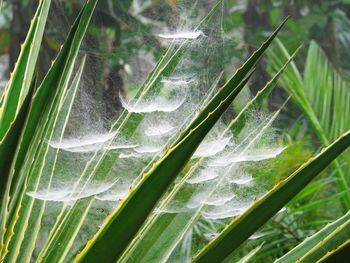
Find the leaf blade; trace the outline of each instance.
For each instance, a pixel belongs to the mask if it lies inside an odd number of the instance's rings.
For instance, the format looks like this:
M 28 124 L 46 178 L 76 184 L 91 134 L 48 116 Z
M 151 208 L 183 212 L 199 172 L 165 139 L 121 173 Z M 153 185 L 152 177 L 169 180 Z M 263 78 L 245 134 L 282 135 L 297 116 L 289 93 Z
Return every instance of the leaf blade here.
M 277 185 L 270 191 L 257 201 L 244 213 L 233 221 L 217 238 L 212 241 L 194 258 L 193 262 L 213 262 L 213 260 L 222 260 L 238 247 L 251 235 L 278 211 L 299 192 L 315 177 L 346 149 L 350 144 L 350 131 L 342 136 L 318 155 L 311 159 L 286 179 Z
M 301 243 L 286 254 L 282 257 L 276 260 L 275 263 L 285 263 L 289 262 L 296 261 L 304 255 L 309 251 L 321 241 L 334 231 L 336 228 L 350 219 L 350 212 L 347 213 L 347 214 L 330 224 L 325 227 L 310 237 L 307 238 Z
M 24 43 L 21 47 L 21 50 L 18 61 L 16 63 L 15 68 L 11 76 L 3 96 L 0 112 L 0 140 L 4 136 L 11 123 L 14 119 L 20 107 L 27 95 L 28 95 L 34 74 L 37 58 L 38 60 L 39 51 L 42 39 L 49 10 L 51 4 L 51 0 L 44 0 L 39 2 L 39 5 L 33 19 L 26 39 Z

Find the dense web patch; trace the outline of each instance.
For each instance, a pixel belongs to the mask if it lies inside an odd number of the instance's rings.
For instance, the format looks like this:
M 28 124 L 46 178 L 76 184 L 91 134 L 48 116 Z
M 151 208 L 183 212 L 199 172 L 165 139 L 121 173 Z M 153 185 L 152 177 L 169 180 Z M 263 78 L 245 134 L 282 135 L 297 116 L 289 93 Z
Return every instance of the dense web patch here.
M 232 74 L 235 68 L 227 67 L 234 62 L 225 56 L 225 49 L 233 40 L 228 38 L 222 28 L 223 6 L 219 7 L 205 23 L 201 22 L 210 10 L 211 4 L 204 14 L 196 12 L 196 3 L 185 1 L 164 7 L 169 15 L 167 19 L 157 18 L 139 1 L 134 1 L 130 14 L 140 14 L 141 20 L 152 25 L 149 33 L 162 49 L 169 47 L 170 58 L 175 57 L 174 67 L 153 77 L 154 81 L 150 82 L 146 79 L 147 74 L 141 73 L 145 64 L 133 62 L 147 61 L 146 65 L 154 65 L 158 57 L 147 52 L 135 52 L 127 58 L 118 59 L 119 75 L 114 79 L 112 74 L 103 80 L 98 80 L 96 68 L 105 62 L 111 50 L 96 49 L 96 44 L 87 41 L 81 53 L 88 56 L 84 72 L 74 99 L 69 92 L 61 105 L 61 112 L 67 112 L 56 121 L 54 133 L 45 140 L 49 157 L 37 185 L 27 190 L 27 196 L 48 203 L 42 222 L 43 227 L 37 241 L 37 251 L 39 251 L 63 209 L 73 209 L 77 201 L 90 198 L 93 202 L 86 215 L 83 224 L 69 253 L 69 259 L 98 228 L 106 217 L 139 181 L 142 175 L 166 150 L 208 101 L 225 79 L 225 69 L 229 68 L 228 74 Z M 249 170 L 249 164 L 275 158 L 285 149 L 275 143 L 275 132 L 271 125 L 277 115 L 252 111 L 245 124 L 245 128 L 237 135 L 233 133 L 224 118 L 214 128 L 195 152 L 188 166 L 158 205 L 150 218 L 153 227 L 170 215 L 180 217 L 183 227 L 177 237 L 172 240 L 166 255 L 161 255 L 162 259 L 187 261 L 193 254 L 193 238 L 200 236 L 206 240 L 212 239 L 232 217 L 239 215 L 249 206 L 257 194 L 262 194 L 264 189 L 249 191 L 256 188 L 254 176 Z M 138 251 L 144 251 L 142 242 L 135 242 L 128 248 L 124 262 L 131 253 L 137 260 Z M 112 86 L 114 91 L 107 95 L 120 106 L 111 111 L 105 104 L 112 103 L 100 94 Z M 135 31 L 126 41 L 144 41 L 144 32 Z M 142 258 L 145 262 L 157 246 L 153 246 Z M 141 236 L 152 235 L 154 228 L 141 232 Z M 55 12 L 62 14 L 63 7 L 55 4 Z M 160 238 L 169 234 L 165 231 Z

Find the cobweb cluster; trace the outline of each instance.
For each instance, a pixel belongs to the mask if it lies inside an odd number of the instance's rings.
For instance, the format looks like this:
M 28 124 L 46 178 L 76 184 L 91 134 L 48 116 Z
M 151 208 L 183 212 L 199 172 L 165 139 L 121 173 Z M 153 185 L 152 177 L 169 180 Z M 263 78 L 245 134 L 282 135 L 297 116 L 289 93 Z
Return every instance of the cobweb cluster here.
M 162 74 L 142 96 L 133 98 L 128 91 L 135 85 L 141 88 L 141 83 L 135 83 L 130 80 L 135 72 L 139 72 L 138 64 L 123 61 L 124 91 L 119 89 L 117 99 L 124 110 L 115 110 L 115 118 L 106 118 L 104 111 L 106 101 L 97 96 L 105 87 L 95 80 L 98 61 L 106 59 L 105 51 L 91 52 L 88 40 L 83 49 L 82 55 L 87 54 L 87 61 L 83 76 L 71 108 L 68 96 L 61 106 L 61 112 L 68 107 L 68 119 L 56 124 L 54 133 L 46 139 L 48 154 L 55 157 L 47 159 L 43 172 L 36 187 L 27 191 L 27 195 L 47 204 L 37 245 L 37 254 L 40 250 L 63 207 L 71 207 L 79 200 L 90 198 L 94 200 L 74 243 L 70 256 L 74 255 L 96 231 L 106 217 L 139 181 L 142 174 L 155 160 L 159 159 L 180 133 L 200 111 L 201 107 L 205 104 L 224 82 L 226 77 L 233 73 L 232 60 L 227 58 L 225 51 L 227 47 L 231 47 L 233 40 L 228 37 L 222 27 L 222 20 L 225 14 L 225 7 L 221 5 L 201 28 L 196 27 L 214 5 L 209 3 L 203 8 L 197 8 L 199 4 L 191 1 L 182 1 L 177 4 L 169 4 L 171 19 L 159 21 L 142 14 L 142 20 L 154 25 L 151 34 L 163 48 L 170 46 L 175 50 L 182 46 L 182 52 L 174 69 L 170 72 Z M 139 234 L 146 237 L 156 231 L 157 223 L 170 218 L 180 218 L 177 235 L 173 240 L 170 236 L 168 253 L 159 257 L 176 262 L 186 262 L 198 248 L 198 242 L 193 246 L 194 240 L 205 239 L 204 243 L 215 237 L 228 221 L 242 213 L 263 190 L 256 186 L 254 177 L 249 168 L 252 164 L 278 156 L 285 149 L 276 144 L 275 132 L 271 125 L 277 115 L 256 111 L 252 111 L 246 120 L 244 128 L 237 134 L 225 119 L 221 119 L 195 152 L 192 159 L 171 188 L 159 203 L 150 218 L 149 230 Z M 126 253 L 144 251 L 142 242 L 134 242 Z M 136 14 L 142 13 L 143 1 L 134 1 L 131 13 Z M 141 256 L 145 263 L 153 255 L 157 245 Z M 149 59 L 149 53 L 139 52 L 130 57 L 130 61 L 140 56 Z M 120 118 L 128 116 L 127 128 L 121 126 Z M 135 31 L 134 41 L 139 41 L 141 36 Z M 159 241 L 170 233 L 165 232 L 159 236 Z M 149 61 L 149 65 L 154 65 L 156 61 Z M 106 160 L 101 167 L 100 159 Z M 126 255 L 122 261 L 129 261 Z

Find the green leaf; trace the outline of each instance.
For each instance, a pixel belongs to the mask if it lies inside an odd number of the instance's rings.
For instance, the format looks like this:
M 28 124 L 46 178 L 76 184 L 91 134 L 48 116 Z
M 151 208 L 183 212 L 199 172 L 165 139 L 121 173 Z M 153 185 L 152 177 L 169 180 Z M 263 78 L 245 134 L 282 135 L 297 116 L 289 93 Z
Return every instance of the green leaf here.
M 334 250 L 328 253 L 323 257 L 319 260 L 316 262 L 321 263 L 325 263 L 342 262 L 345 260 L 343 259 L 349 258 L 350 244 L 350 240 L 349 240 Z
M 309 183 L 314 178 L 345 150 L 350 144 L 350 130 L 315 157 L 311 159 L 286 179 L 277 185 L 260 199 L 256 201 L 240 216 L 234 219 L 232 223 L 224 229 L 222 233 L 217 238 L 212 241 L 194 258 L 193 262 L 216 262 L 225 259 L 230 253 L 236 249 L 257 230 L 271 218 L 275 214 L 281 209 Z
M 49 141 L 53 138 L 58 138 L 62 139 L 64 134 L 67 123 L 80 82 L 85 64 L 85 57 L 80 65 L 78 70 L 62 103 L 62 104 L 57 112 L 50 121 L 53 128 L 48 129 L 44 138 Z M 29 218 L 27 227 L 21 226 L 21 230 L 25 229 L 31 229 L 31 231 L 25 231 L 24 237 L 19 254 L 20 254 L 23 262 L 30 262 L 41 226 L 41 221 L 46 207 L 46 203 L 29 197 L 24 197 L 30 202 L 32 202 L 32 207 L 31 211 L 27 213 L 27 217 Z M 51 149 L 48 144 L 43 144 L 40 151 L 44 153 L 38 156 L 42 158 L 36 158 L 31 174 L 28 176 L 33 179 L 27 183 L 23 193 L 35 190 L 41 182 L 40 180 L 45 173 L 50 175 L 49 181 L 52 181 L 58 157 L 58 149 Z M 60 257 L 64 258 L 66 254 L 62 253 Z M 50 190 L 51 185 L 47 185 L 47 190 Z M 59 247 L 66 250 L 68 247 Z M 24 217 L 22 212 L 20 216 Z
M 282 86 L 292 95 L 292 100 L 305 115 L 309 119 L 310 123 L 321 143 L 326 147 L 339 136 L 343 133 L 350 129 L 350 117 L 346 114 L 342 114 L 342 112 L 350 110 L 349 105 L 350 96 L 348 84 L 344 81 L 329 62 L 325 54 L 316 43 L 312 41 L 309 48 L 303 79 L 296 65 L 292 63 L 283 76 Z M 345 170 L 341 166 L 337 159 L 332 164 L 338 178 L 338 182 L 339 191 L 343 192 L 347 191 L 342 197 L 342 204 L 346 213 L 350 208 L 350 200 L 349 185 L 346 178 Z M 283 64 L 281 58 L 289 58 L 290 56 L 287 50 L 280 40 L 277 39 L 278 49 L 279 52 L 268 52 L 269 58 L 276 70 Z
M 347 221 L 350 220 L 350 212 L 349 212 L 329 225 L 328 225 L 313 235 L 307 238 L 301 243 L 286 254 L 282 257 L 276 260 L 275 263 L 283 263 L 294 262 L 301 258 L 301 257 L 307 253 L 320 242 L 333 232 L 338 227 Z
M 259 252 L 263 245 L 262 243 L 261 245 L 260 245 L 251 251 L 245 256 L 236 263 L 247 263 Z
M 21 47 L 21 51 L 13 72 L 5 90 L 0 109 L 0 139 L 2 139 L 6 133 L 19 110 L 29 91 L 31 85 L 43 35 L 51 1 L 52 0 L 43 0 L 39 2 L 38 7 L 31 24 L 27 37 L 24 43 Z
M 86 31 L 92 14 L 98 0 L 87 1 L 87 2 L 72 27 L 64 44 L 55 61 L 43 81 L 34 95 L 32 104 L 28 116 L 21 140 L 20 145 L 17 149 L 16 157 L 15 161 L 12 165 L 11 175 L 10 176 L 12 183 L 8 190 L 12 197 L 10 208 L 10 212 L 13 211 L 17 201 L 16 199 L 21 192 L 23 183 L 31 165 L 34 160 L 30 159 L 24 163 L 25 158 L 28 154 L 34 156 L 36 150 L 42 140 L 47 121 L 54 108 L 58 106 L 59 101 L 67 87 L 81 43 Z
M 8 181 L 7 173 L 8 174 L 11 167 L 11 163 L 14 157 L 17 146 L 27 115 L 28 110 L 30 104 L 31 96 L 27 96 L 25 100 L 21 106 L 21 108 L 15 119 L 11 125 L 8 131 L 0 142 L 0 169 L 1 173 L 0 178 L 0 204 L 5 203 L 5 205 L 8 201 L 5 196 L 6 188 Z M 3 204 L 0 211 L 0 232 L 1 246 L 3 243 L 4 233 L 6 232 L 5 225 L 5 220 L 7 213 L 7 207 Z M 33 81 L 30 93 L 32 93 L 34 89 L 35 85 L 35 81 Z M 2 247 L 1 247 L 0 252 Z
M 335 249 L 336 249 L 344 243 L 349 241 L 350 233 L 350 219 L 347 220 L 347 221 L 339 226 L 331 233 L 324 239 L 322 240 L 302 257 L 298 261 L 304 263 L 311 262 L 316 262 L 328 253 Z
M 268 83 L 266 83 L 265 87 L 259 91 L 253 99 L 249 102 L 247 104 L 241 111 L 238 115 L 228 126 L 231 127 L 233 134 L 237 136 L 240 132 L 244 126 L 245 121 L 248 117 L 250 113 L 250 111 L 254 109 L 257 105 L 261 106 L 263 102 L 269 95 L 276 86 L 280 78 L 284 73 L 287 68 L 294 59 L 299 52 L 302 47 L 300 45 L 288 59 L 286 63 L 283 65 L 281 67 L 278 71 Z

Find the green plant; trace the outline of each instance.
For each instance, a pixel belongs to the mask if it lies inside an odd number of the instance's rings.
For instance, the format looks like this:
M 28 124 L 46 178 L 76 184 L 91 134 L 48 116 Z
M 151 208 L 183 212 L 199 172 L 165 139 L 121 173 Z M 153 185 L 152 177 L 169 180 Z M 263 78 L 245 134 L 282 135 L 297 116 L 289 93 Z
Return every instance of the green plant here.
M 292 100 L 305 115 L 308 119 L 316 135 L 322 144 L 326 146 L 341 134 L 350 128 L 348 117 L 341 113 L 347 110 L 348 106 L 349 94 L 348 85 L 334 68 L 316 42 L 311 41 L 308 51 L 303 77 L 295 64 L 291 63 L 286 72 L 281 80 L 282 85 L 292 96 Z M 332 163 L 335 172 L 336 172 L 338 188 L 342 193 L 342 204 L 345 212 L 349 210 L 350 206 L 348 179 L 346 166 L 347 162 L 342 160 L 348 160 L 348 151 L 338 160 Z M 289 53 L 280 40 L 276 40 L 278 48 L 274 51 L 269 52 L 269 56 L 275 69 L 284 63 L 282 58 L 289 58 Z
M 310 136 L 316 135 L 321 142 L 323 137 L 329 141 L 338 136 L 347 129 L 347 116 L 340 115 L 341 109 L 346 109 L 348 100 L 348 83 L 334 68 L 316 42 L 312 41 L 307 51 L 306 61 L 303 73 L 293 61 L 280 79 L 281 86 L 292 96 L 292 100 L 299 108 L 303 115 L 295 122 L 295 126 L 300 128 Z M 347 184 L 347 162 L 349 154 L 347 150 L 337 161 L 333 168 L 326 171 L 317 179 L 310 184 L 296 197 L 288 205 L 284 213 L 277 215 L 273 220 L 263 231 L 265 235 L 259 240 L 269 244 L 264 246 L 259 254 L 259 258 L 280 257 L 323 226 L 339 217 L 347 210 L 346 203 L 348 188 L 342 185 L 338 170 L 345 174 L 344 180 Z M 268 56 L 274 72 L 278 69 L 278 65 L 283 65 L 283 60 L 289 57 L 286 47 L 278 39 L 276 49 L 269 49 Z M 318 126 L 321 130 L 313 129 L 305 129 L 305 123 L 313 128 Z M 287 261 L 293 261 L 293 259 L 286 257 Z M 300 122 L 304 117 L 306 117 L 305 122 Z M 278 247 L 274 246 L 271 242 L 278 244 Z M 318 78 L 314 76 L 323 76 Z
M 88 212 L 97 201 L 95 197 L 100 192 L 86 193 L 90 183 L 108 176 L 114 164 L 128 145 L 112 144 L 120 138 L 131 138 L 144 117 L 140 112 L 133 112 L 132 108 L 123 111 L 111 129 L 112 136 L 104 147 L 94 151 L 73 185 L 73 190 L 60 197 L 72 203 L 59 206 L 58 212 L 44 240 L 40 251 L 36 251 L 44 214 L 51 200 L 60 200 L 52 197 L 51 189 L 55 168 L 61 165 L 58 160 L 62 145 L 49 144 L 55 138 L 62 140 L 84 68 L 85 58 L 81 60 L 77 71 L 74 70 L 80 46 L 98 0 L 86 1 L 55 61 L 42 82 L 38 86 L 34 73 L 41 40 L 50 4 L 50 0 L 41 0 L 17 64 L 1 101 L 0 121 L 1 221 L 0 259 L 6 262 L 61 262 L 73 260 L 69 254 L 80 230 L 86 227 Z M 185 128 L 175 137 L 169 139 L 169 147 L 160 158 L 156 155 L 146 160 L 145 167 L 125 197 L 105 220 L 92 239 L 81 243 L 85 246 L 75 259 L 76 262 L 146 261 L 147 252 L 154 251 L 155 260 L 166 261 L 182 242 L 187 240 L 187 235 L 210 204 L 205 202 L 190 213 L 151 213 L 161 200 L 160 208 L 165 207 L 178 193 L 183 194 L 186 180 L 194 176 L 205 160 L 205 154 L 196 156 L 196 150 L 221 116 L 244 87 L 253 73 L 256 64 L 283 26 L 284 22 L 219 90 L 215 90 L 220 78 L 213 84 L 213 92 L 203 99 L 199 112 L 191 117 L 191 121 L 185 122 Z M 350 145 L 350 132 L 347 132 L 327 148 L 267 193 L 253 202 L 246 211 L 239 211 L 239 215 L 231 222 L 225 220 L 218 236 L 208 244 L 193 258 L 193 262 L 215 262 L 223 260 L 306 186 L 309 182 Z M 138 103 L 149 93 L 156 92 L 163 77 L 169 77 L 186 51 L 187 46 L 185 41 L 179 44 L 173 43 L 168 49 L 149 76 L 134 99 Z M 244 108 L 239 115 L 224 128 L 219 138 L 231 133 L 238 136 L 242 131 L 251 111 L 259 107 L 275 86 L 278 79 L 292 59 L 294 54 L 274 77 Z M 253 157 L 244 155 L 261 137 L 278 115 L 278 111 L 263 119 L 251 134 L 244 134 L 244 143 L 238 146 L 240 153 L 236 158 L 245 158 L 249 161 Z M 195 29 L 200 30 L 210 22 L 221 2 L 219 1 Z M 38 189 L 45 175 L 48 179 L 45 198 L 38 198 Z M 329 249 L 343 243 L 344 232 L 334 234 L 338 242 L 328 241 Z M 276 152 L 262 152 L 257 159 L 267 159 L 278 155 L 283 149 Z M 219 179 L 210 188 L 209 196 L 226 181 Z M 227 160 L 230 166 L 225 168 L 228 173 L 235 164 Z M 142 246 L 146 247 L 145 258 L 143 254 Z M 194 197 L 191 191 L 186 198 Z M 170 235 L 164 239 L 163 232 Z M 119 182 L 113 180 L 112 187 Z M 140 254 L 141 260 L 135 260 Z M 160 199 L 166 194 L 166 199 Z

